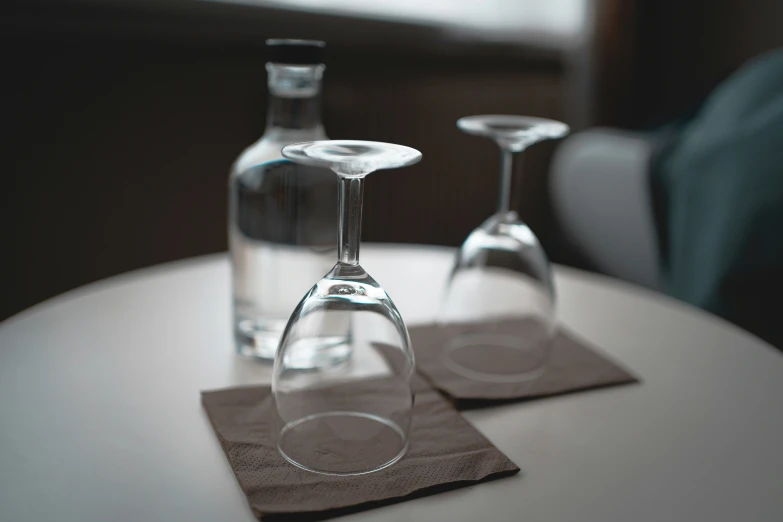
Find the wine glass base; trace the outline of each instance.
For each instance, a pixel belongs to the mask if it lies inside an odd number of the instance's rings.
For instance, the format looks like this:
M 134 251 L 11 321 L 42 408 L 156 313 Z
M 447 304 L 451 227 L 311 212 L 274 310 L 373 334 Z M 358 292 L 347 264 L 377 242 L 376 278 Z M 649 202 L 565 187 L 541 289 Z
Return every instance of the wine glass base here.
M 380 142 L 352 140 L 324 140 L 287 145 L 282 150 L 283 156 L 297 163 L 320 167 L 330 168 L 341 177 L 362 177 L 376 170 L 398 168 L 407 166 L 417 163 L 421 158 L 421 153 L 414 149 L 400 145 Z
M 443 346 L 442 359 L 445 366 L 454 373 L 473 380 L 494 383 L 520 383 L 534 380 L 543 374 L 548 355 L 548 342 L 542 340 L 535 343 L 525 343 L 520 337 L 499 334 L 482 333 L 463 335 L 452 339 Z
M 395 422 L 382 417 L 362 412 L 344 411 L 335 411 L 311 415 L 289 423 L 281 430 L 278 446 L 279 453 L 290 463 L 297 467 L 311 472 L 328 475 L 343 476 L 361 475 L 376 472 L 394 464 L 404 456 L 408 447 L 404 431 Z

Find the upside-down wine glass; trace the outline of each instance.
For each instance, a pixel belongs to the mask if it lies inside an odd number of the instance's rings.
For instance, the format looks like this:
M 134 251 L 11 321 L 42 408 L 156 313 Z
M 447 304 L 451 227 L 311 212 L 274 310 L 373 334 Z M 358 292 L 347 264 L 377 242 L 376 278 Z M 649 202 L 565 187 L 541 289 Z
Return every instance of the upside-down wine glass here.
M 287 145 L 281 153 L 295 163 L 332 169 L 339 179 L 339 201 L 338 260 L 334 268 L 312 287 L 293 312 L 284 331 L 275 359 L 272 384 L 277 416 L 277 447 L 283 457 L 295 466 L 313 472 L 334 475 L 355 475 L 378 471 L 398 461 L 407 449 L 413 399 L 411 381 L 414 370 L 414 360 L 407 329 L 396 307 L 382 287 L 358 264 L 364 176 L 376 170 L 403 167 L 419 162 L 421 154 L 412 148 L 380 142 L 329 140 Z M 315 363 L 305 368 L 298 362 L 302 356 Z
M 552 120 L 522 116 L 500 115 L 481 115 L 461 118 L 456 124 L 463 132 L 493 139 L 501 149 L 500 195 L 497 212 L 471 233 L 460 247 L 437 318 L 443 341 L 441 356 L 444 363 L 452 372 L 473 380 L 501 383 L 512 383 L 532 381 L 544 372 L 555 330 L 555 298 L 548 259 L 537 238 L 516 212 L 510 209 L 513 156 L 540 141 L 564 137 L 570 129 L 566 124 Z

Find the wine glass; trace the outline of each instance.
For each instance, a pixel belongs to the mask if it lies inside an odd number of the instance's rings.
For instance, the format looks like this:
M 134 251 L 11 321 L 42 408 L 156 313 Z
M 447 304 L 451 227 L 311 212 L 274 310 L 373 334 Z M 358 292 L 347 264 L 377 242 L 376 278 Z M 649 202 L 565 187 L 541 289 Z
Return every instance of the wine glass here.
M 564 137 L 570 129 L 566 124 L 552 120 L 523 116 L 499 115 L 482 115 L 460 118 L 456 125 L 464 132 L 493 139 L 501 149 L 500 195 L 497 212 L 489 218 L 469 235 L 459 250 L 437 318 L 443 341 L 441 356 L 444 363 L 450 370 L 467 378 L 485 382 L 512 383 L 531 381 L 543 373 L 548 358 L 550 344 L 555 332 L 555 298 L 548 259 L 536 236 L 510 207 L 510 196 L 513 155 L 542 140 Z
M 414 359 L 406 326 L 396 307 L 385 291 L 359 264 L 359 249 L 364 176 L 376 170 L 408 166 L 420 161 L 421 153 L 409 147 L 379 142 L 328 140 L 288 145 L 282 149 L 283 156 L 297 163 L 329 168 L 337 174 L 339 183 L 338 261 L 332 270 L 313 286 L 296 307 L 285 328 L 275 359 L 272 384 L 277 416 L 277 446 L 282 456 L 297 467 L 313 472 L 334 475 L 357 475 L 381 470 L 399 460 L 407 449 L 413 399 L 411 381 L 414 370 Z M 308 366 L 300 364 L 300 358 L 307 358 Z

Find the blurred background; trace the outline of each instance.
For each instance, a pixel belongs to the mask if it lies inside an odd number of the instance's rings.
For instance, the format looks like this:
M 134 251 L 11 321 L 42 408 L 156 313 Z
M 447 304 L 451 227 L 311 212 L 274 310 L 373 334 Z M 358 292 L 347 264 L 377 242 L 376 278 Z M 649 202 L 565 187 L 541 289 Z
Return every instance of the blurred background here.
M 575 131 L 600 126 L 641 133 L 621 135 L 634 139 L 694 113 L 710 92 L 748 60 L 783 44 L 780 0 L 739 1 L 611 0 L 401 0 L 382 2 L 351 0 L 25 0 L 6 0 L 0 8 L 3 67 L 3 194 L 2 215 L 4 292 L 0 320 L 65 290 L 133 269 L 226 249 L 227 177 L 232 160 L 263 133 L 266 108 L 265 40 L 271 37 L 321 39 L 327 42 L 323 119 L 330 138 L 379 140 L 406 144 L 424 152 L 421 164 L 373 179 L 366 189 L 363 240 L 457 245 L 495 209 L 499 155 L 493 143 L 459 133 L 454 122 L 463 115 L 490 113 L 523 114 L 565 120 Z M 568 187 L 584 151 L 553 159 L 568 142 L 539 144 L 524 155 L 514 193 L 517 207 L 555 262 L 602 272 L 655 288 L 658 284 L 654 233 L 636 253 L 604 245 L 598 248 L 620 264 L 604 263 L 579 236 L 579 227 L 567 224 L 574 190 Z M 624 142 L 617 149 L 632 152 L 639 165 L 655 147 Z M 610 200 L 626 198 L 608 182 L 596 190 Z M 646 199 L 637 193 L 625 205 L 644 207 Z M 618 233 L 638 236 L 630 229 Z

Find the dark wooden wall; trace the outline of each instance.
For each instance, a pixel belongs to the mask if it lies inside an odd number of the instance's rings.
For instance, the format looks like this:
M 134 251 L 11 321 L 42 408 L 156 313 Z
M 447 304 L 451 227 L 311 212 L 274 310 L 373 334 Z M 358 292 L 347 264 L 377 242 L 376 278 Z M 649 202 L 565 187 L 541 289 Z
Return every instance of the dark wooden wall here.
M 328 41 L 329 61 L 325 80 L 324 119 L 330 137 L 387 140 L 422 149 L 425 160 L 413 167 L 372 177 L 366 189 L 364 240 L 456 245 L 493 210 L 497 191 L 498 153 L 492 143 L 458 133 L 453 122 L 460 116 L 479 113 L 519 113 L 569 120 L 565 107 L 574 100 L 574 68 L 588 72 L 588 94 L 575 99 L 592 100 L 592 107 L 576 107 L 591 113 L 593 123 L 631 128 L 652 128 L 691 111 L 720 80 L 753 55 L 783 44 L 783 3 L 777 0 L 740 1 L 596 0 L 593 50 L 568 56 L 538 48 L 492 44 L 468 34 L 457 35 L 422 26 L 288 12 L 196 0 L 6 0 L 0 4 L 0 49 L 3 138 L 0 142 L 1 208 L 3 298 L 0 302 L 0 319 L 42 300 L 85 283 L 144 266 L 225 249 L 226 184 L 228 167 L 239 152 L 263 132 L 265 105 L 264 40 L 269 37 L 317 38 Z M 555 144 L 545 143 L 524 154 L 524 178 L 514 187 L 517 206 L 556 262 L 581 263 L 562 241 L 548 205 L 546 170 Z
M 637 129 L 651 129 L 693 113 L 712 89 L 744 63 L 760 54 L 783 45 L 783 3 L 779 0 L 688 0 L 600 0 L 601 7 L 597 22 L 595 88 L 595 123 Z
M 364 240 L 456 245 L 494 209 L 497 192 L 498 153 L 493 143 L 458 133 L 454 122 L 460 116 L 478 113 L 519 113 L 563 119 L 563 61 L 552 53 L 459 40 L 423 27 L 269 11 L 200 2 L 110 4 L 29 1 L 5 3 L 1 11 L 5 140 L 0 145 L 4 191 L 2 210 L 4 295 L 0 318 L 64 291 L 107 276 L 149 265 L 225 249 L 226 186 L 228 169 L 236 155 L 263 132 L 265 105 L 264 39 L 268 37 L 322 38 L 328 41 L 329 59 L 325 80 L 324 117 L 329 137 L 392 141 L 422 149 L 425 159 L 415 167 L 374 176 L 366 186 Z M 553 145 L 543 144 L 525 156 L 525 179 L 516 190 L 520 210 L 546 244 L 551 238 L 544 174 Z

